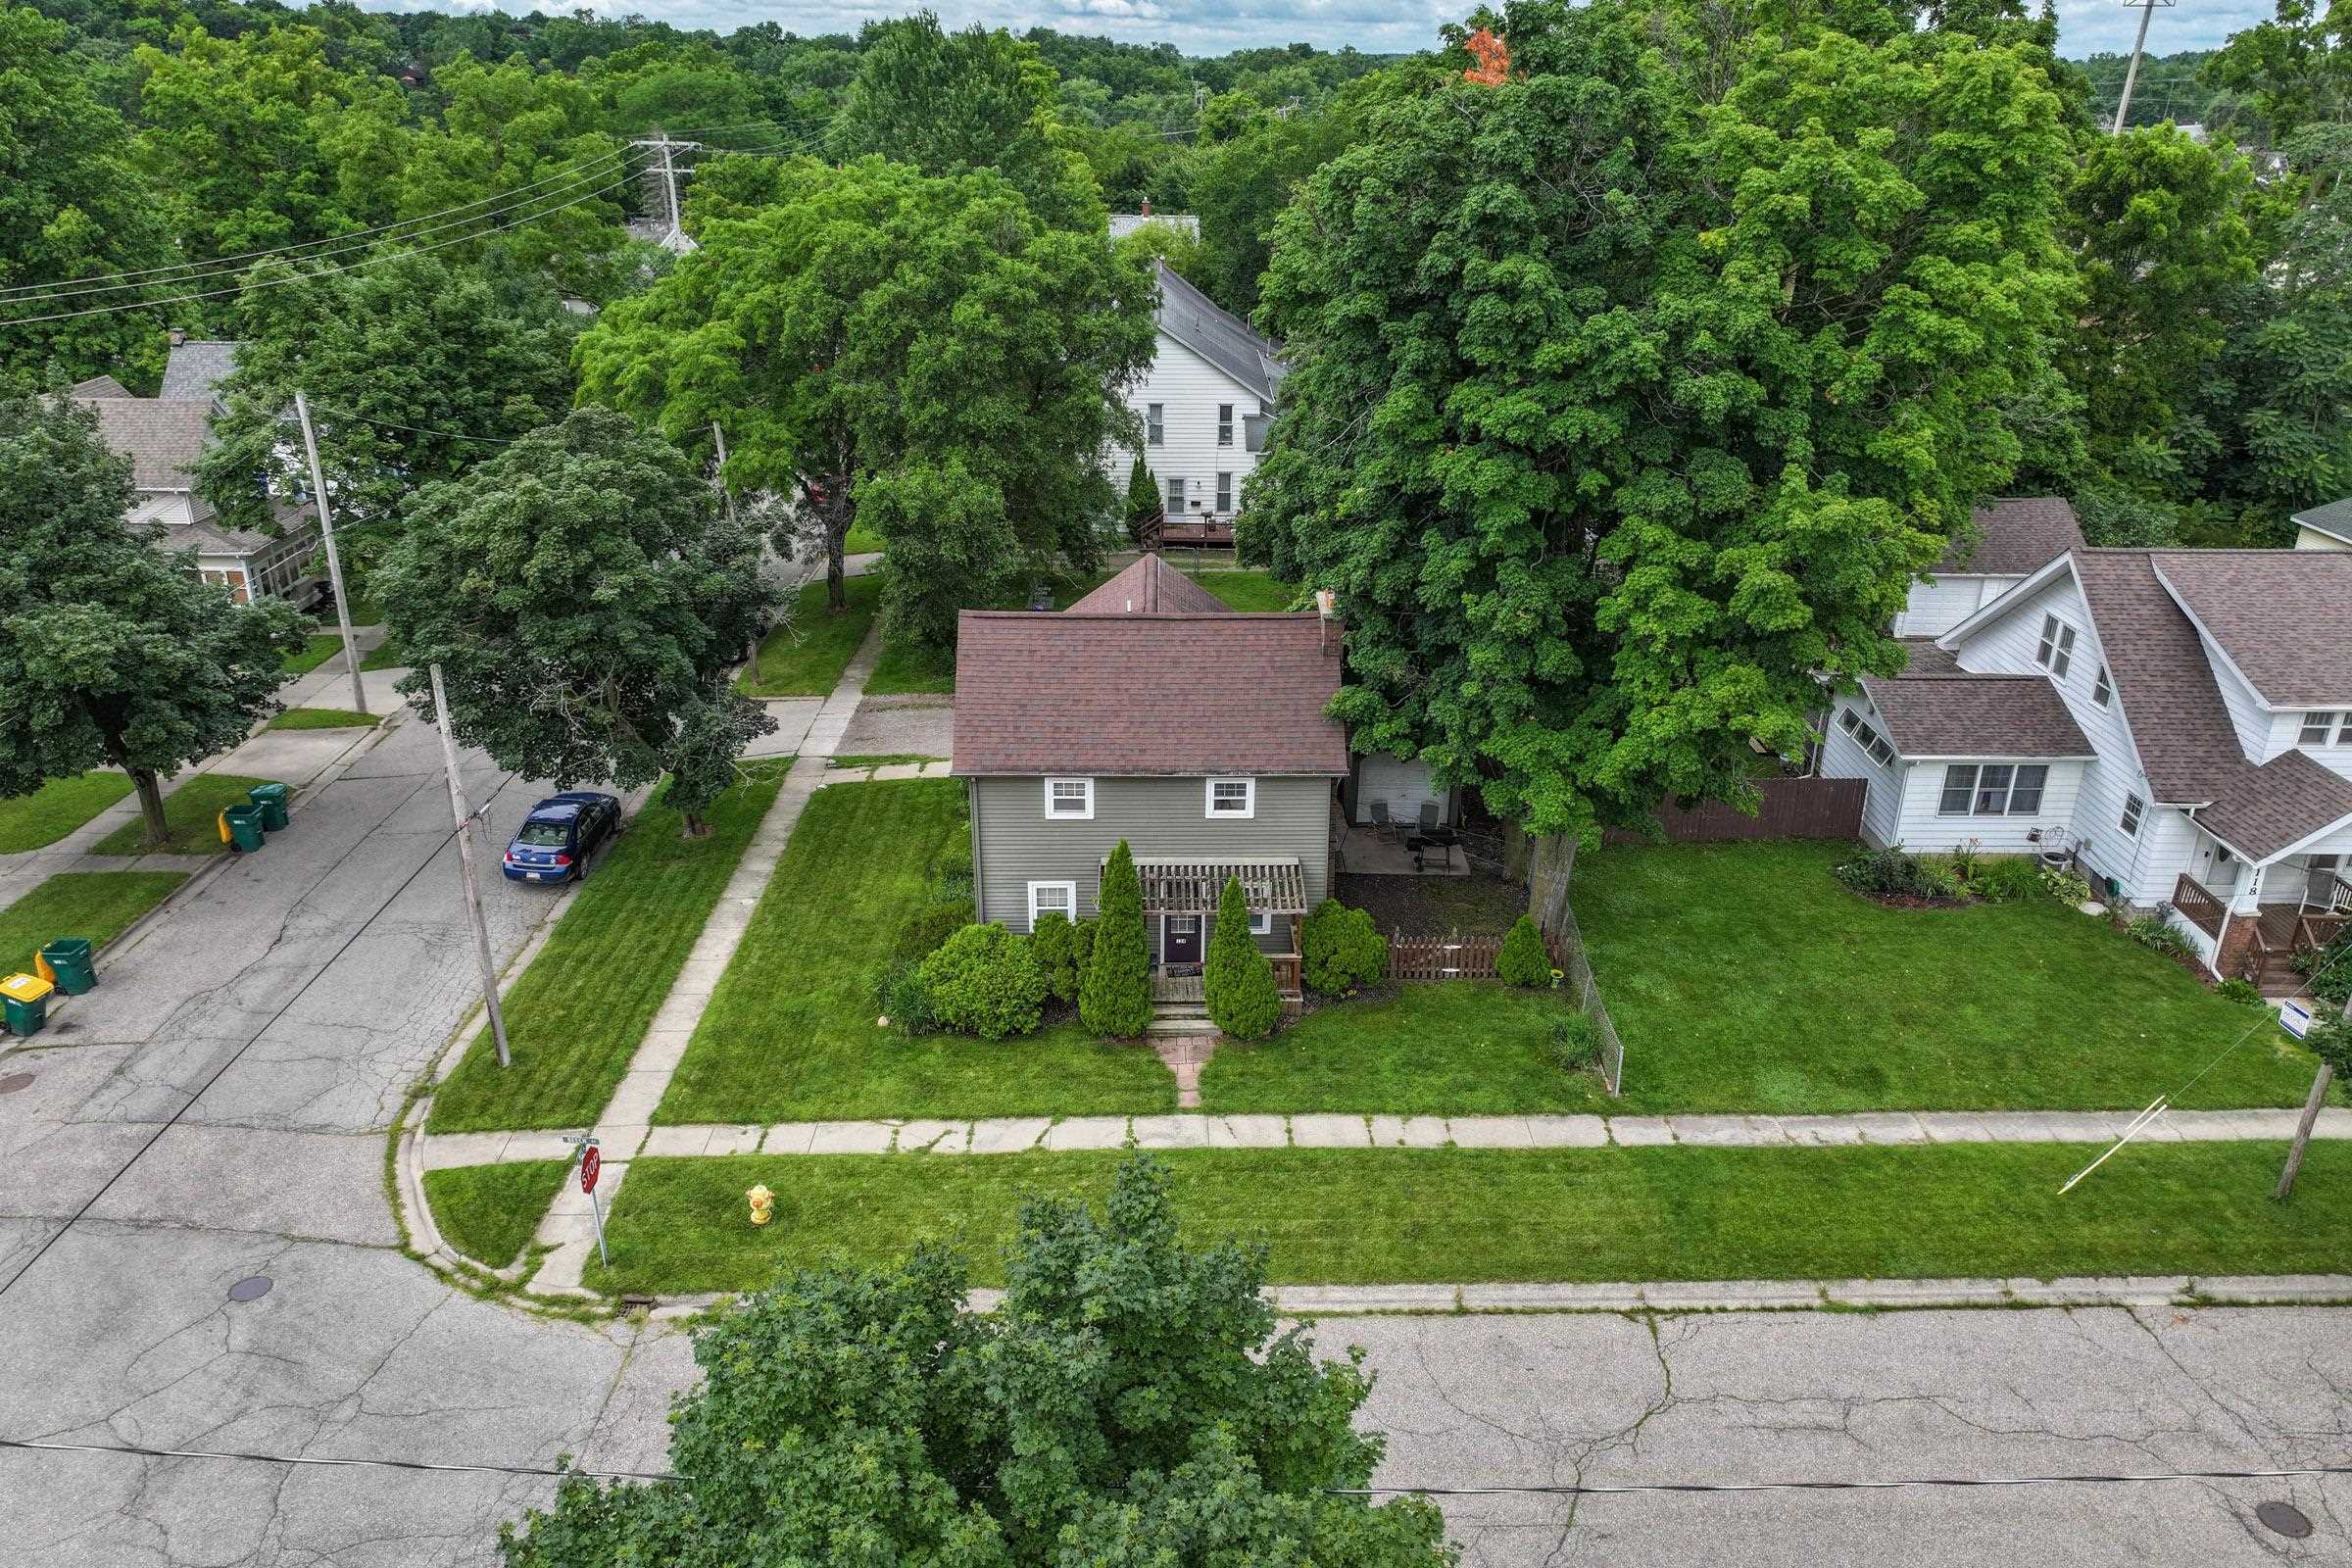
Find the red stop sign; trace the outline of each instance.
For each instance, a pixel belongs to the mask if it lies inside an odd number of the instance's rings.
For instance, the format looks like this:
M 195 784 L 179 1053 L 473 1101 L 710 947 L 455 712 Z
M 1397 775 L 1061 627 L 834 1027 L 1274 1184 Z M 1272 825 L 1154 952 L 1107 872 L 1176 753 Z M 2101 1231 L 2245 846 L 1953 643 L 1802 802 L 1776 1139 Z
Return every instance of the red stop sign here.
M 591 1144 L 583 1152 L 580 1179 L 582 1191 L 587 1194 L 595 1190 L 601 1168 L 601 1149 Z

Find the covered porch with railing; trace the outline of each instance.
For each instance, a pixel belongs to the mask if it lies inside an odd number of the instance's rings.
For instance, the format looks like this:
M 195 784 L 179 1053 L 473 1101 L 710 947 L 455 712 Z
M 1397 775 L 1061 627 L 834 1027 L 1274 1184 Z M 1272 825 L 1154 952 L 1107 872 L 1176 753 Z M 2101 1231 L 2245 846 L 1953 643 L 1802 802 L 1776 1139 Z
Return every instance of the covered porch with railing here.
M 2352 920 L 2352 879 L 2346 878 L 2344 855 L 2308 852 L 2251 865 L 2225 853 L 2214 857 L 2205 881 L 2183 871 L 2178 878 L 2172 902 L 2178 923 L 2184 926 L 2209 968 L 2222 976 L 2248 979 L 2271 997 L 2291 995 L 2303 989 L 2297 956 L 2325 949 Z
M 1253 924 L 1253 937 L 1269 958 L 1277 991 L 1289 1007 L 1302 1004 L 1301 933 L 1307 906 L 1303 864 L 1296 858 L 1242 860 L 1138 858 L 1137 863 L 1147 934 L 1152 956 L 1152 992 L 1155 1004 L 1183 1005 L 1202 1004 L 1206 950 L 1225 884 L 1238 878 Z

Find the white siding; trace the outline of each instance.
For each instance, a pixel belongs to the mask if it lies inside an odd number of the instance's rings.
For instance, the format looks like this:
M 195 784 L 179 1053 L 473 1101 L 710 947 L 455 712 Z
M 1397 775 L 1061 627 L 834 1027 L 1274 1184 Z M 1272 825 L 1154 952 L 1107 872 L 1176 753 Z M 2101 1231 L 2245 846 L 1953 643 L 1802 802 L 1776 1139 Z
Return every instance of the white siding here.
M 1367 754 L 1360 760 L 1352 808 L 1354 821 L 1367 824 L 1371 819 L 1369 808 L 1373 802 L 1386 803 L 1393 822 L 1417 823 L 1423 803 L 1435 803 L 1441 809 L 1441 821 L 1449 818 L 1450 793 L 1434 785 L 1427 762 L 1417 760 L 1407 760 L 1389 754 Z
M 1899 637 L 1931 637 L 1942 634 L 2021 581 L 2023 577 L 1949 574 L 1913 581 L 1905 609 L 1894 620 L 1894 634 Z
M 2352 550 L 2352 543 L 2306 526 L 2299 529 L 2294 548 L 2300 550 L 2340 551 Z
M 1206 361 L 1162 333 L 1157 337 L 1154 361 L 1142 378 L 1127 389 L 1125 399 L 1140 422 L 1148 422 L 1148 406 L 1158 403 L 1163 409 L 1163 442 L 1143 450 L 1158 492 L 1165 497 L 1170 479 L 1182 478 L 1190 514 L 1230 515 L 1239 509 L 1243 478 L 1255 467 L 1259 455 L 1248 450 L 1245 419 L 1263 412 L 1258 399 Z M 1234 412 L 1231 446 L 1217 445 L 1219 405 L 1232 405 Z M 1216 475 L 1220 471 L 1232 474 L 1229 507 L 1218 513 Z M 1135 454 L 1121 452 L 1112 478 L 1122 484 Z
M 1882 767 L 1838 724 L 1837 713 L 1852 707 L 1877 725 L 1877 716 L 1868 702 L 1856 694 L 1841 695 L 1832 711 L 1824 739 L 1819 770 L 1823 777 L 1859 777 L 1869 781 L 1862 820 L 1863 838 L 1872 846 L 1883 847 L 1899 841 L 1905 767 L 1900 760 Z
M 1941 814 L 1939 808 L 1947 762 L 1931 760 L 1911 763 L 1901 805 L 1900 843 L 1922 853 L 1946 853 L 1973 837 L 1984 853 L 2025 854 L 2037 852 L 2041 844 L 2028 838 L 2029 833 L 2072 826 L 2085 764 L 2077 760 L 2045 763 L 2049 769 L 2039 810 L 2032 815 Z
M 2270 728 L 2258 760 L 2266 760 L 2298 746 L 2304 710 L 2280 710 L 2269 715 Z M 2332 736 L 2343 732 L 2343 711 L 2338 710 L 2338 721 L 2331 733 L 2331 744 L 2325 746 L 2302 746 L 2302 750 L 2315 760 L 2342 775 L 2352 777 L 2352 745 L 2333 745 Z

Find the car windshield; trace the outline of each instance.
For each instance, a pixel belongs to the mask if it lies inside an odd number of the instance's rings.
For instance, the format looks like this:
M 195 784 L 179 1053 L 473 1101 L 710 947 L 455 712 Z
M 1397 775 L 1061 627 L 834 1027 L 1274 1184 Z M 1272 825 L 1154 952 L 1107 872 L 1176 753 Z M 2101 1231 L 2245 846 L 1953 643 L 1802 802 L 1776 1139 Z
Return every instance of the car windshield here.
M 563 848 L 567 844 L 568 836 L 566 825 L 559 822 L 526 822 L 518 833 L 516 842 L 523 846 L 547 848 Z

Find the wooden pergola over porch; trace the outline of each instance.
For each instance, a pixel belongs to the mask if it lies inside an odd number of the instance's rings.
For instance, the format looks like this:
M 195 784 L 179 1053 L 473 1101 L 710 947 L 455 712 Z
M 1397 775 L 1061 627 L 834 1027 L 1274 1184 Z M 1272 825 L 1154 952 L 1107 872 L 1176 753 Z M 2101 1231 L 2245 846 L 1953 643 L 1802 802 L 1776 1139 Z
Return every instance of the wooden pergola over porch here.
M 1278 992 L 1288 1001 L 1301 998 L 1301 925 L 1308 906 L 1302 862 L 1294 857 L 1229 860 L 1140 858 L 1135 862 L 1142 891 L 1142 908 L 1148 920 L 1168 914 L 1201 915 L 1205 925 L 1214 918 L 1227 880 L 1239 880 L 1249 909 L 1288 922 L 1289 951 L 1269 954 Z M 1201 976 L 1167 974 L 1164 963 L 1154 960 L 1153 1000 L 1169 1002 L 1201 1001 Z

